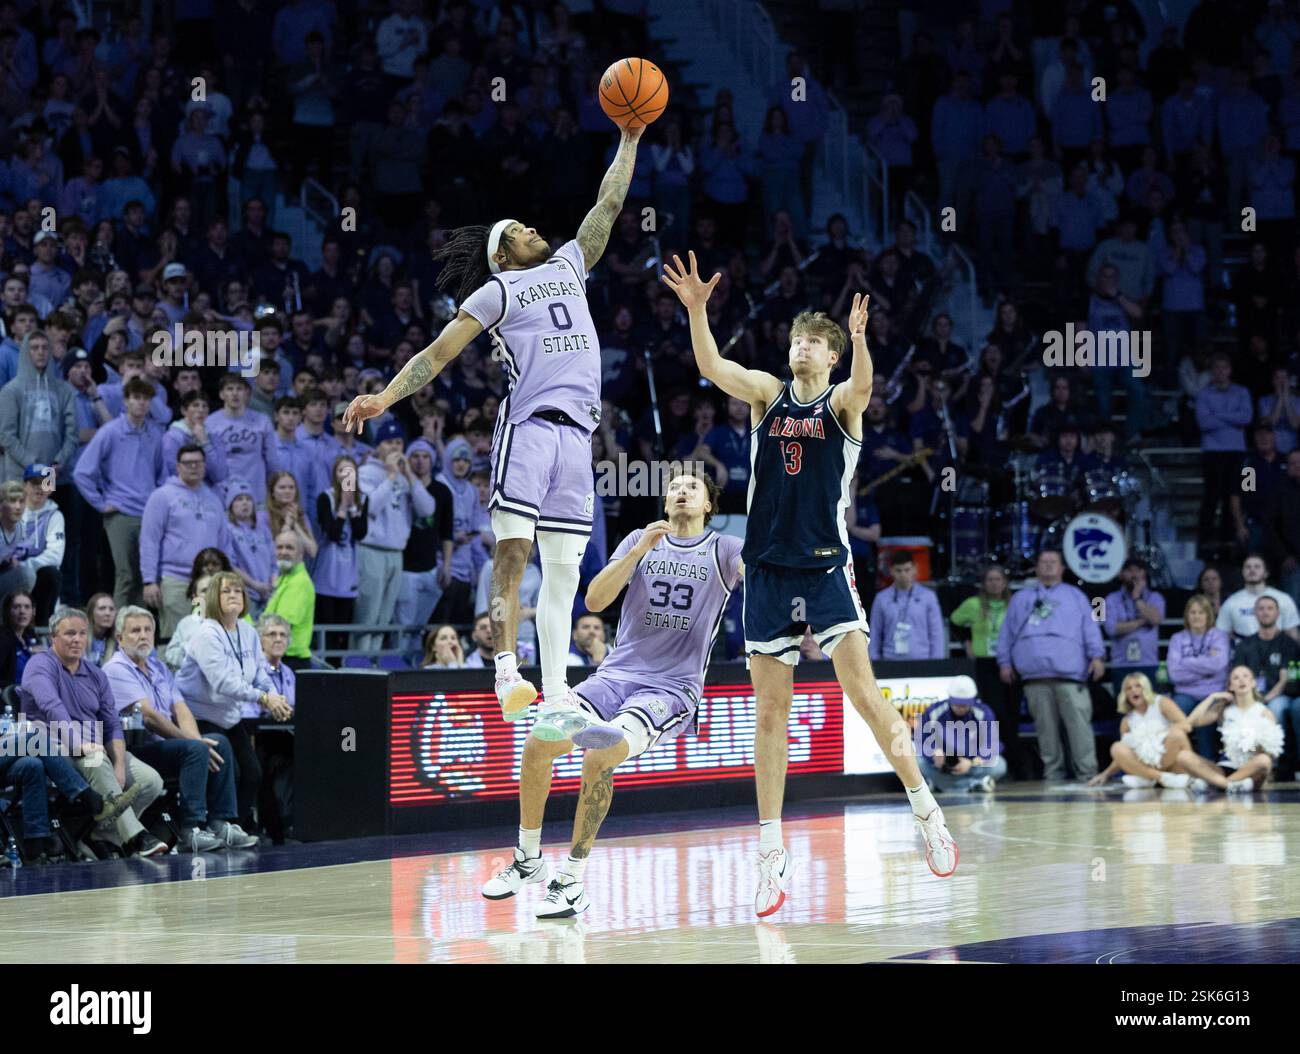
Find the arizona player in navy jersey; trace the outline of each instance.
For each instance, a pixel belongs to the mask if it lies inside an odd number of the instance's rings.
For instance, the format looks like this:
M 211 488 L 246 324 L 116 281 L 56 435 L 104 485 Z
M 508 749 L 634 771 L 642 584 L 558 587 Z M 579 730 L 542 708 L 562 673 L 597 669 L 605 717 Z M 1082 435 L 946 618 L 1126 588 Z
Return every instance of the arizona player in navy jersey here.
M 708 328 L 706 305 L 720 274 L 702 282 L 692 251 L 687 269 L 677 256 L 662 276 L 687 309 L 699 374 L 751 407 L 751 475 L 743 561 L 747 569 L 744 611 L 746 650 L 757 702 L 755 765 L 760 822 L 758 916 L 770 915 L 782 905 L 794 868 L 783 844 L 780 828 L 788 754 L 788 721 L 793 695 L 793 674 L 806 626 L 832 662 L 845 695 L 865 720 L 902 781 L 925 842 L 927 863 L 934 874 L 945 878 L 956 870 L 958 853 L 943 816 L 918 768 L 907 726 L 896 708 L 885 702 L 874 677 L 868 652 L 869 626 L 856 590 L 845 515 L 862 436 L 862 417 L 873 390 L 873 368 L 865 337 L 868 298 L 856 295 L 848 318 L 854 355 L 849 380 L 831 386 L 829 378 L 845 349 L 845 332 L 824 313 L 801 312 L 790 325 L 790 383 L 723 359 Z

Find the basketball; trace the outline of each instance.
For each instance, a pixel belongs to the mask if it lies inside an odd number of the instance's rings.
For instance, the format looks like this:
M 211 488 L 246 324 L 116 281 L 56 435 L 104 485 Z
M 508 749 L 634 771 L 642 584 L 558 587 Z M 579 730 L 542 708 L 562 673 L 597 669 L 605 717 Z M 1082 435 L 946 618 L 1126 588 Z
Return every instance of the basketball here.
M 599 87 L 600 103 L 606 115 L 620 127 L 634 127 L 650 124 L 662 114 L 667 105 L 669 93 L 666 77 L 658 67 L 647 60 L 639 58 L 620 59 L 608 67 L 602 76 Z

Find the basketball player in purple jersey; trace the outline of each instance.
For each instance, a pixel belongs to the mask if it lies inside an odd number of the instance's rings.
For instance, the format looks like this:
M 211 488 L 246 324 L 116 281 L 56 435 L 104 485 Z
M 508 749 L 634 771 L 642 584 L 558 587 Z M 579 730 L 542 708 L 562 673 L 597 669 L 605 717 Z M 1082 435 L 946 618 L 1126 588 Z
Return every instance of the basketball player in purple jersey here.
M 580 562 L 591 531 L 594 495 L 590 437 L 601 417 L 601 356 L 586 298 L 585 279 L 604 251 L 632 178 L 640 127 L 622 130 L 619 148 L 602 181 L 596 204 L 581 223 L 575 238 L 553 252 L 536 230 L 512 219 L 455 229 L 436 256 L 443 264 L 436 283 L 456 297 L 461 309 L 433 342 L 409 362 L 380 394 L 355 398 L 345 414 L 344 428 L 356 428 L 430 382 L 486 328 L 509 375 L 509 394 L 502 403 L 493 440 L 490 509 L 496 543 L 490 612 L 496 651 L 496 691 L 506 721 L 522 719 L 539 693 L 517 672 L 515 651 L 519 612 L 519 588 L 536 534 L 543 574 L 536 618 L 542 674 L 543 713 L 556 708 L 576 712 L 577 702 L 567 685 L 567 658 Z
M 612 773 L 619 764 L 693 728 L 710 653 L 728 600 L 742 572 L 741 540 L 706 529 L 718 502 L 720 490 L 711 479 L 679 474 L 669 482 L 664 502 L 668 519 L 631 532 L 618 546 L 606 568 L 592 580 L 585 599 L 589 611 L 602 611 L 626 588 L 615 645 L 595 672 L 575 689 L 586 720 L 576 724 L 567 712 L 539 720 L 525 744 L 520 785 L 520 830 L 512 864 L 483 886 L 483 897 L 496 900 L 513 896 L 522 886 L 545 881 L 549 872 L 540 850 L 541 827 L 555 760 L 578 746 L 585 747 L 582 781 L 569 856 L 550 885 L 537 918 L 570 918 L 590 907 L 583 881 L 588 854 L 612 799 Z
M 821 650 L 830 656 L 844 694 L 867 723 L 902 782 L 925 842 L 927 863 L 934 874 L 945 878 L 956 870 L 958 853 L 942 814 L 918 768 L 908 728 L 897 709 L 883 700 L 868 655 L 869 626 L 855 587 L 845 516 L 862 437 L 862 416 L 873 390 L 873 367 L 866 343 L 867 299 L 855 294 L 848 320 L 854 354 L 849 379 L 831 386 L 829 378 L 845 347 L 845 332 L 825 314 L 804 312 L 791 323 L 789 358 L 792 382 L 722 359 L 708 326 L 706 304 L 719 275 L 704 283 L 692 252 L 688 271 L 677 256 L 662 276 L 687 309 L 699 374 L 751 406 L 751 476 L 744 556 L 747 571 L 744 616 L 746 647 L 757 703 L 755 763 L 760 832 L 756 914 L 769 916 L 783 904 L 793 869 L 782 840 L 780 823 L 788 758 L 788 720 L 793 691 L 793 674 L 805 628 L 810 628 Z

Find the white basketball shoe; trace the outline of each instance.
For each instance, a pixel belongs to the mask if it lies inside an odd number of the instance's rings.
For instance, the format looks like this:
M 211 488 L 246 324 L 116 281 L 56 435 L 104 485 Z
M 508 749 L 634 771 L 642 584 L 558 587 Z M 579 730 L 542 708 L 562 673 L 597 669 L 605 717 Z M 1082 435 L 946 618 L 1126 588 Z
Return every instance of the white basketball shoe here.
M 759 881 L 755 901 L 755 910 L 758 917 L 763 918 L 774 914 L 785 902 L 786 894 L 796 869 L 795 864 L 784 847 L 765 853 L 759 853 L 758 860 Z
M 524 885 L 539 883 L 545 881 L 549 873 L 549 867 L 542 856 L 526 857 L 522 849 L 515 847 L 513 862 L 482 886 L 482 896 L 490 900 L 502 900 L 516 895 Z

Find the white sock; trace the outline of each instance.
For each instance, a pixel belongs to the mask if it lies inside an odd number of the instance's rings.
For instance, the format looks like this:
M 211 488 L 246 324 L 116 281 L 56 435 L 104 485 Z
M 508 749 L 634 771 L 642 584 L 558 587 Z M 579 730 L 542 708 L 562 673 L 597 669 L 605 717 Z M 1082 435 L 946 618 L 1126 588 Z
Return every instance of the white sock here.
M 937 806 L 937 802 L 927 785 L 923 782 L 920 786 L 913 788 L 905 788 L 914 815 L 920 818 L 926 818 Z
M 569 646 L 572 636 L 572 610 L 579 582 L 579 565 L 575 563 L 551 561 L 543 557 L 542 580 L 537 607 L 536 622 L 542 678 L 542 687 L 545 706 L 561 705 L 567 694 L 567 665 Z
M 514 677 L 517 673 L 517 661 L 515 653 L 511 652 L 503 652 L 496 655 L 494 659 L 496 674 L 499 677 Z
M 760 833 L 759 850 L 763 854 L 784 848 L 782 832 L 781 819 L 777 818 L 770 820 L 759 820 Z
M 540 855 L 540 845 L 541 827 L 534 829 L 528 829 L 520 826 L 518 830 L 518 846 L 524 853 L 527 858 L 532 858 Z
M 587 858 L 576 859 L 570 854 L 559 869 L 561 874 L 567 875 L 575 881 L 582 881 L 584 877 Z

